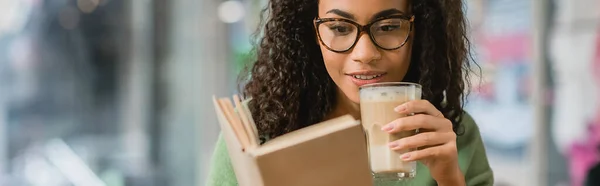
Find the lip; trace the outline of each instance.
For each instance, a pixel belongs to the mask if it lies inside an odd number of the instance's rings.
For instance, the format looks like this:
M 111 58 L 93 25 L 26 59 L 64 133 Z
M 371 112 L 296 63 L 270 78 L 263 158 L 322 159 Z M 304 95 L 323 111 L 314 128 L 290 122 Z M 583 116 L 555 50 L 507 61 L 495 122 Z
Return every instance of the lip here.
M 370 71 L 357 71 L 359 72 L 346 73 L 347 77 L 355 84 L 359 87 L 364 85 L 369 84 L 375 83 L 382 82 L 384 77 L 388 74 L 384 72 Z M 353 76 L 356 75 L 382 75 L 380 76 L 369 80 L 365 80 L 354 78 Z
M 385 75 L 386 73 L 382 71 L 354 71 L 356 72 L 346 73 L 346 75 L 351 75 L 349 76 L 356 75 L 378 75 L 382 74 Z

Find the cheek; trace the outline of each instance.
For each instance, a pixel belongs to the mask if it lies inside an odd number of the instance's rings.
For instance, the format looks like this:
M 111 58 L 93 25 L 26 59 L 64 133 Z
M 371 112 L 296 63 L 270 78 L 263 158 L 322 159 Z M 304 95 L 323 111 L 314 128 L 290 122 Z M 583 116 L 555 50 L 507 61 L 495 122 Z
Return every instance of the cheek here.
M 412 37 L 401 49 L 394 51 L 386 51 L 383 55 L 383 57 L 387 63 L 383 63 L 385 69 L 387 69 L 390 76 L 390 80 L 389 78 L 388 81 L 398 82 L 404 80 L 409 68 L 411 64 L 412 44 Z
M 354 103 L 358 103 L 359 99 L 358 88 L 350 80 L 344 73 L 346 69 L 347 70 L 352 67 L 346 67 L 349 55 L 332 52 L 325 48 L 326 47 L 321 46 L 321 50 L 326 68 L 329 75 L 332 79 L 336 85 L 338 89 L 338 95 L 344 95 Z
M 326 69 L 329 75 L 333 80 L 337 82 L 343 75 L 345 56 L 337 53 L 332 52 L 321 46 L 321 50 Z
M 402 81 L 407 73 L 407 72 L 409 68 L 411 59 L 410 58 L 410 54 L 394 53 L 386 56 L 389 57 L 389 63 L 386 65 L 389 73 L 390 77 L 389 81 L 393 81 L 395 82 Z

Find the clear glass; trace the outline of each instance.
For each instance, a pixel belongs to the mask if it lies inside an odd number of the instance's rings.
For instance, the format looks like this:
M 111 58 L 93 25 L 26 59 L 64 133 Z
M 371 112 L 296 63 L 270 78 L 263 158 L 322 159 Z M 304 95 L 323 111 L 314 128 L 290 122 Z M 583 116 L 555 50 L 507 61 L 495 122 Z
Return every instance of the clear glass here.
M 405 153 L 415 149 L 399 151 L 392 150 L 388 147 L 388 143 L 406 137 L 414 135 L 418 132 L 417 130 L 405 131 L 393 134 L 390 134 L 381 130 L 383 126 L 399 118 L 407 116 L 395 112 L 394 108 L 409 101 L 421 99 L 421 85 L 413 83 L 397 82 L 392 82 L 388 83 L 378 83 L 365 85 L 360 87 L 360 98 L 361 122 L 366 134 L 369 160 L 372 173 L 374 179 L 380 181 L 400 181 L 412 178 L 416 176 L 417 171 L 416 169 L 417 165 L 415 161 L 407 162 L 403 161 L 400 157 Z

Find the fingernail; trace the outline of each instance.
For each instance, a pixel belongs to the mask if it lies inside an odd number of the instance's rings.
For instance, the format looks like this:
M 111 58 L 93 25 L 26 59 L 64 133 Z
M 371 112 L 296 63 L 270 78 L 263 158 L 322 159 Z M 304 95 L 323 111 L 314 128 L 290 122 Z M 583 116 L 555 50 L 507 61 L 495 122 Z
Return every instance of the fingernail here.
M 410 153 L 406 153 L 402 155 L 401 158 L 401 159 L 405 160 L 409 160 L 410 158 Z
M 405 111 L 406 110 L 406 106 L 404 105 L 405 104 L 401 105 L 395 108 L 394 111 L 399 112 Z
M 388 132 L 392 130 L 394 128 L 392 126 L 388 124 L 389 125 L 386 125 L 380 129 L 383 131 L 384 131 Z
M 389 148 L 395 148 L 399 146 L 397 143 L 391 142 L 393 143 L 390 143 L 388 144 Z

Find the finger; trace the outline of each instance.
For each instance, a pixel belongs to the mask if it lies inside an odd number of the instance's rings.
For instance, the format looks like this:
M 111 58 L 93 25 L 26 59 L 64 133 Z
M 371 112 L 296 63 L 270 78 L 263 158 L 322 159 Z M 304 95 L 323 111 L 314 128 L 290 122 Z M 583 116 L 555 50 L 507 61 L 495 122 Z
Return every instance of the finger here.
M 395 110 L 397 112 L 403 114 L 420 113 L 429 115 L 437 117 L 444 117 L 443 113 L 442 113 L 433 105 L 428 101 L 426 100 L 413 100 L 415 101 L 410 101 L 396 107 Z
M 416 114 L 418 115 L 404 117 L 397 119 L 386 125 L 382 127 L 382 130 L 389 133 L 396 133 L 402 131 L 407 131 L 419 129 L 425 129 L 435 131 L 445 131 L 449 129 L 452 130 L 452 125 L 450 121 L 446 119 L 423 114 Z
M 401 155 L 401 159 L 405 161 L 413 161 L 427 159 L 433 158 L 437 158 L 454 151 L 452 145 L 446 144 L 448 145 L 444 145 L 436 146 L 432 147 L 414 151 L 408 152 Z
M 403 138 L 389 143 L 389 147 L 393 150 L 406 150 L 413 149 L 430 146 L 435 146 L 447 143 L 456 139 L 456 134 L 452 132 L 434 133 L 436 132 L 427 132 L 425 133 L 420 133 L 416 135 L 408 137 Z

